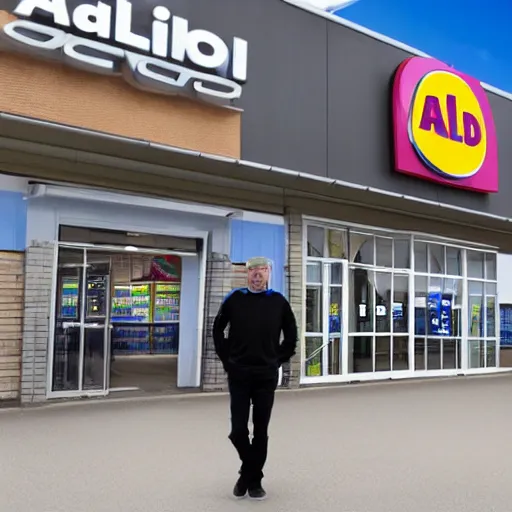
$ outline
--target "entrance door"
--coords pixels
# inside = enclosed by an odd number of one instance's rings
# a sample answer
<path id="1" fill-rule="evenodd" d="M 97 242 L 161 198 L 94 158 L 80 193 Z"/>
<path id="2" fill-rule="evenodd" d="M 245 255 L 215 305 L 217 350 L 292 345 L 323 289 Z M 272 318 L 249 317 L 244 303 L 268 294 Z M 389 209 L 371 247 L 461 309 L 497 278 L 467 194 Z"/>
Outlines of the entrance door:
<path id="1" fill-rule="evenodd" d="M 52 393 L 64 396 L 91 395 L 106 395 L 108 388 L 109 334 L 109 301 L 110 261 L 104 257 L 96 257 L 94 252 L 88 252 L 84 249 L 61 247 L 59 253 L 53 358 Z"/>
<path id="2" fill-rule="evenodd" d="M 348 321 L 348 311 L 346 306 L 348 298 L 345 284 L 348 279 L 346 262 L 338 260 L 321 260 L 317 262 L 308 262 L 306 321 L 306 344 L 305 377 L 320 377 L 332 375 L 341 375 L 347 373 L 347 362 L 344 348 L 347 343 L 344 339 L 345 327 Z"/>

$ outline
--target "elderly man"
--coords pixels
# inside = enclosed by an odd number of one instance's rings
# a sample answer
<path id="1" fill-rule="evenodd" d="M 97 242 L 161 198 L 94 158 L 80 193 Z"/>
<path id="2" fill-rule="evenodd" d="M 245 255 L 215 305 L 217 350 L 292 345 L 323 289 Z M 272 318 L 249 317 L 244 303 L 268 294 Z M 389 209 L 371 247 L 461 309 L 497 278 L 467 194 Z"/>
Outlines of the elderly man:
<path id="1" fill-rule="evenodd" d="M 248 284 L 247 288 L 235 289 L 226 297 L 214 322 L 213 333 L 216 351 L 228 375 L 231 404 L 231 432 L 229 437 L 237 451 L 242 463 L 238 480 L 233 491 L 235 498 L 243 498 L 248 494 L 251 499 L 262 500 L 267 496 L 262 486 L 263 468 L 267 458 L 268 440 L 268 427 L 274 402 L 274 397 L 278 382 L 279 367 L 295 354 L 297 339 L 297 324 L 289 303 L 282 294 L 268 288 L 272 263 L 266 258 L 257 257 L 247 261 Z M 252 403 L 253 437 L 251 444 L 248 427 L 251 403 Z M 224 332 L 229 324 L 228 337 Z M 281 332 L 284 336 L 281 343 Z"/>

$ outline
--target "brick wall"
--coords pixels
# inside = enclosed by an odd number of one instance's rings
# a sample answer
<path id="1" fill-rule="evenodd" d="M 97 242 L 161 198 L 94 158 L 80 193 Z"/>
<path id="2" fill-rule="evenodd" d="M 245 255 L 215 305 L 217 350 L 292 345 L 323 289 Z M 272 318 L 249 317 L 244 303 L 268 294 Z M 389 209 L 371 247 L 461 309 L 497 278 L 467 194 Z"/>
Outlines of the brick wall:
<path id="1" fill-rule="evenodd" d="M 22 372 L 21 381 L 21 399 L 22 403 L 40 402 L 46 400 L 47 363 L 52 283 L 54 255 L 54 246 L 50 243 L 44 243 L 32 242 L 26 252 L 25 265 L 25 314 L 23 330 Z"/>
<path id="2" fill-rule="evenodd" d="M 299 329 L 299 341 L 296 354 L 286 371 L 286 386 L 292 388 L 296 388 L 300 386 L 301 363 L 301 357 L 303 338 L 301 334 L 302 318 L 303 307 L 305 300 L 303 296 L 303 256 L 302 249 L 303 245 L 302 230 L 302 216 L 293 210 L 288 210 L 286 214 L 288 233 L 288 263 L 286 275 L 288 282 L 288 297 L 296 318 Z"/>
<path id="3" fill-rule="evenodd" d="M 21 360 L 23 313 L 24 275 L 24 253 L 0 252 L 0 286 L 2 290 L 0 297 L 0 401 L 7 400 L 18 400 L 20 396 Z"/>

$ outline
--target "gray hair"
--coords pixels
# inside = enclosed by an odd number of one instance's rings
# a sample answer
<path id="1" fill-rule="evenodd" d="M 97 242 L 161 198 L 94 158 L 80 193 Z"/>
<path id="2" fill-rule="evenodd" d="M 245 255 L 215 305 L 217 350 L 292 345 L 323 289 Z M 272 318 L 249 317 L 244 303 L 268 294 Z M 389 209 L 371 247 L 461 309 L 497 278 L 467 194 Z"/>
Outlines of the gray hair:
<path id="1" fill-rule="evenodd" d="M 249 269 L 257 267 L 267 267 L 272 268 L 272 262 L 269 258 L 263 257 L 254 257 L 249 259 L 248 259 L 246 263 L 246 268 Z"/>

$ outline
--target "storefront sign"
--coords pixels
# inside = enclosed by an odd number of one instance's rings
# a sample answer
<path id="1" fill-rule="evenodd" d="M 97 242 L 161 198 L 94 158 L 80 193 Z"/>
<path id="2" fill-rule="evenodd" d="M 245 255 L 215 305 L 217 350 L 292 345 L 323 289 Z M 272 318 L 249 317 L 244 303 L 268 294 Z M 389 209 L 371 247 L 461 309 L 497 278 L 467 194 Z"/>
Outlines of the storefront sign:
<path id="1" fill-rule="evenodd" d="M 475 191 L 490 193 L 498 192 L 498 167 L 497 142 L 493 117 L 486 94 L 478 81 L 454 70 L 442 63 L 432 59 L 413 57 L 402 63 L 396 74 L 393 91 L 393 103 L 395 154 L 396 171 L 447 185 Z"/>
<path id="2" fill-rule="evenodd" d="M 201 29 L 190 29 L 188 20 L 172 14 L 168 7 L 158 6 L 148 13 L 149 34 L 137 34 L 133 29 L 133 2 L 126 0 L 115 0 L 111 5 L 100 1 L 95 5 L 80 3 L 72 10 L 65 0 L 21 0 L 13 12 L 19 19 L 5 25 L 0 33 L 0 47 L 60 60 L 69 65 L 88 71 L 110 75 L 121 75 L 134 86 L 150 92 L 169 94 L 187 95 L 226 107 L 242 96 L 242 85 L 247 79 L 248 46 L 245 40 L 234 37 L 230 46 L 214 33 Z M 42 14 L 50 21 L 50 25 L 34 22 Z"/>

